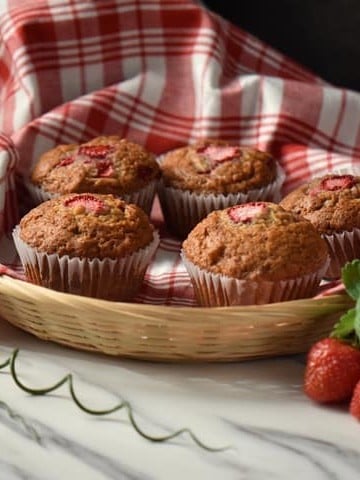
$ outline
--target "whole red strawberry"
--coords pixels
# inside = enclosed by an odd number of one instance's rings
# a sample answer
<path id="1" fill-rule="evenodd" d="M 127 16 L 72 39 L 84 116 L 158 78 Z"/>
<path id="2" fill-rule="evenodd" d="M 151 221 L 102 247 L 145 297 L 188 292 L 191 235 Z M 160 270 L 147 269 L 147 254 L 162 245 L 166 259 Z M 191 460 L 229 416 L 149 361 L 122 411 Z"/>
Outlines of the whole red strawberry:
<path id="1" fill-rule="evenodd" d="M 305 393 L 312 399 L 318 402 L 325 403 L 340 402 L 345 401 L 351 398 L 353 391 L 360 378 L 360 350 L 335 338 L 326 338 L 313 345 L 308 355 L 305 373 L 304 386 Z M 360 387 L 359 389 L 359 399 L 360 397 Z"/>
<path id="2" fill-rule="evenodd" d="M 350 405 L 350 413 L 356 418 L 360 421 L 360 380 L 356 385 L 355 389 L 354 390 Z"/>

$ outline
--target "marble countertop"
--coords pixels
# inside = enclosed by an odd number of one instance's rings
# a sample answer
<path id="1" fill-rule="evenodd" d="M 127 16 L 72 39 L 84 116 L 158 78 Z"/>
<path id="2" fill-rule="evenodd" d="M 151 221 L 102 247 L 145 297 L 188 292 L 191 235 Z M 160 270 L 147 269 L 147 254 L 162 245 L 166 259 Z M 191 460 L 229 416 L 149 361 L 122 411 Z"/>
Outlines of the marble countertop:
<path id="1" fill-rule="evenodd" d="M 79 409 L 70 397 L 68 384 L 46 396 L 31 396 L 16 385 L 7 366 L 0 373 L 0 479 L 12 480 L 23 479 L 82 479 L 93 480 L 128 479 L 250 479 L 358 480 L 360 467 L 360 424 L 347 413 L 346 408 L 317 406 L 302 394 L 303 356 L 298 356 L 225 364 L 162 364 L 132 361 L 72 350 L 49 342 L 44 342 L 0 320 L 1 362 L 7 359 L 15 347 L 20 349 L 16 362 L 16 370 L 21 381 L 32 388 L 48 387 L 68 373 L 72 373 L 74 388 L 80 401 L 91 409 L 109 409 L 121 400 L 130 401 L 134 411 L 134 417 L 142 430 L 153 436 L 162 436 L 184 427 L 190 427 L 200 440 L 212 447 L 231 446 L 225 451 L 209 452 L 196 445 L 187 433 L 164 443 L 154 443 L 141 437 L 132 427 L 124 409 L 105 416 L 92 416 Z M 13 418 L 6 409 L 6 405 L 11 407 Z"/>

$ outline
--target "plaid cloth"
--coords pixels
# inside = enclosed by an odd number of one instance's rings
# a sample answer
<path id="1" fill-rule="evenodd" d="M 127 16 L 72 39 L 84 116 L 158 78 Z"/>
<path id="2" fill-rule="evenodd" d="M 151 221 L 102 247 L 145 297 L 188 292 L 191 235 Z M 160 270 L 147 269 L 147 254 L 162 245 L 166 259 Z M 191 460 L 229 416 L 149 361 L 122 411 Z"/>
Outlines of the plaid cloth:
<path id="1" fill-rule="evenodd" d="M 269 151 L 280 161 L 287 175 L 284 194 L 312 176 L 331 169 L 358 166 L 360 155 L 360 96 L 356 93 L 331 86 L 258 40 L 191 0 L 36 0 L 2 0 L 0 8 L 0 231 L 9 232 L 18 219 L 15 189 L 15 175 L 27 175 L 40 154 L 60 143 L 79 143 L 102 134 L 118 134 L 140 143 L 157 154 L 206 136 L 219 137 Z M 180 243 L 162 232 L 162 242 L 157 255 L 147 274 L 139 301 L 167 304 L 193 304 L 192 290 L 178 254 Z M 0 260 L 4 264 L 0 272 L 15 273 L 16 258 L 5 233 L 0 244 Z M 153 220 L 161 225 L 159 207 L 155 204 Z"/>

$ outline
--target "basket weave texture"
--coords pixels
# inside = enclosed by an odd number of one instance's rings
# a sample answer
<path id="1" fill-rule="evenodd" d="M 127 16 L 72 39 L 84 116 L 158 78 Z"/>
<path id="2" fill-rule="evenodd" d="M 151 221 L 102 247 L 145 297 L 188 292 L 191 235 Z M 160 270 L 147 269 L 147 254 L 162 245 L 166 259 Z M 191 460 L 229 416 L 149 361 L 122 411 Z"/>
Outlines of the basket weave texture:
<path id="1" fill-rule="evenodd" d="M 352 305 L 352 301 L 346 294 L 332 295 L 314 299 L 299 300 L 258 306 L 213 308 L 156 306 L 144 304 L 111 302 L 57 292 L 2 275 L 0 279 L 0 315 L 14 325 L 42 339 L 49 340 L 78 349 L 144 360 L 175 362 L 226 362 L 305 352 L 316 340 L 328 334 L 337 319 Z"/>

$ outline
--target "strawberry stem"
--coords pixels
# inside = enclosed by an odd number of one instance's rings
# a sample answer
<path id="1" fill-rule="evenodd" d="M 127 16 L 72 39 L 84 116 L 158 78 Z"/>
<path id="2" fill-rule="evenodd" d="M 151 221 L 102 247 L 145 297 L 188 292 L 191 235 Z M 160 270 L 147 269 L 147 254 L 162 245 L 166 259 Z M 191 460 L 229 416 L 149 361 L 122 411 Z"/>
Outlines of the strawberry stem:
<path id="1" fill-rule="evenodd" d="M 335 325 L 330 335 L 330 337 L 336 338 L 352 345 L 355 347 L 360 348 L 360 260 L 356 259 L 351 262 L 346 263 L 342 270 L 342 280 L 346 290 L 350 297 L 356 301 L 354 308 L 349 309 L 346 313 L 341 316 L 339 320 Z"/>

